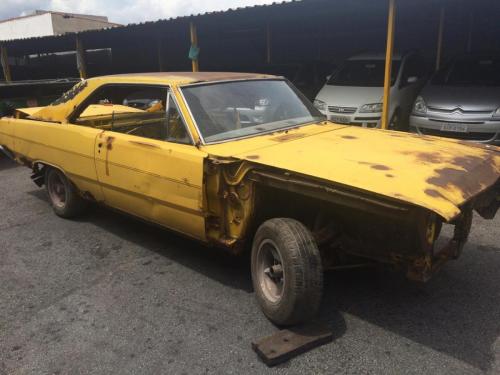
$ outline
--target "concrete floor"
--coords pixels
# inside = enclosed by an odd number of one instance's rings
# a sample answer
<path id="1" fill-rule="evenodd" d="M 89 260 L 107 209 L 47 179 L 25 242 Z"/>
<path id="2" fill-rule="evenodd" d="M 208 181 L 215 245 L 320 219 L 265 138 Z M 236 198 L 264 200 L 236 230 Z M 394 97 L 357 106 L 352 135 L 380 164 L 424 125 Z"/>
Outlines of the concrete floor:
<path id="1" fill-rule="evenodd" d="M 78 221 L 63 220 L 52 213 L 43 191 L 29 181 L 29 170 L 15 166 L 4 158 L 0 158 L 0 352 L 0 374 L 142 374 L 263 373 L 446 374 L 500 373 L 500 216 L 490 222 L 476 217 L 470 240 L 461 259 L 449 263 L 435 278 L 425 285 L 411 283 L 398 274 L 376 270 L 345 271 L 327 274 L 324 300 L 319 318 L 331 324 L 335 337 L 334 342 L 314 350 L 273 369 L 269 369 L 258 360 L 250 345 L 251 340 L 276 332 L 276 328 L 265 319 L 255 302 L 247 262 L 201 246 L 170 233 L 102 208 L 97 208 Z"/>

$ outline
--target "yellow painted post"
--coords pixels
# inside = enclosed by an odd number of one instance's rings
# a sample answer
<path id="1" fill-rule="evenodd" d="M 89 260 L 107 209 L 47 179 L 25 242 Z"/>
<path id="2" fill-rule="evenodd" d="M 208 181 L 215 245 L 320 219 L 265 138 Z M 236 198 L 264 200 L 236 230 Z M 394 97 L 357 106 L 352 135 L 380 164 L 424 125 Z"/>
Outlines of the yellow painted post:
<path id="1" fill-rule="evenodd" d="M 396 7 L 395 0 L 389 0 L 388 20 L 387 29 L 386 53 L 385 62 L 384 90 L 383 101 L 383 107 L 381 123 L 381 129 L 388 129 L 389 121 L 390 96 L 391 80 L 392 56 L 393 52 L 394 38 L 394 33 L 395 15 Z"/>
<path id="2" fill-rule="evenodd" d="M 8 58 L 7 48 L 4 44 L 0 45 L 0 51 L 1 63 L 3 70 L 4 77 L 6 82 L 11 82 L 12 80 Z"/>
<path id="3" fill-rule="evenodd" d="M 440 14 L 438 32 L 437 48 L 436 55 L 436 61 L 435 70 L 438 70 L 441 64 L 442 48 L 444 29 L 445 8 L 444 5 L 441 7 Z"/>
<path id="4" fill-rule="evenodd" d="M 84 49 L 83 44 L 79 35 L 76 35 L 76 50 L 77 68 L 79 72 L 80 76 L 80 78 L 85 79 L 87 78 L 87 72 L 85 60 L 85 53 Z"/>
<path id="5" fill-rule="evenodd" d="M 271 45 L 272 34 L 270 22 L 268 20 L 266 27 L 266 61 L 269 65 L 271 62 L 272 44 Z"/>
<path id="6" fill-rule="evenodd" d="M 194 47 L 198 47 L 198 42 L 196 26 L 193 22 L 190 22 L 190 26 L 191 46 Z M 198 57 L 195 57 L 197 58 L 192 60 L 192 71 L 194 72 L 198 72 L 199 68 Z"/>

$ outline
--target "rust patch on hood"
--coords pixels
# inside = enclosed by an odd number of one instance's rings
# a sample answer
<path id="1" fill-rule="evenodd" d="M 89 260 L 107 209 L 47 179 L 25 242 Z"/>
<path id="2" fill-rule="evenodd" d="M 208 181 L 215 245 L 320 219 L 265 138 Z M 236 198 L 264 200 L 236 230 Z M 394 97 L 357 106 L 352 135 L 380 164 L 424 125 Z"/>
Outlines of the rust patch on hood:
<path id="1" fill-rule="evenodd" d="M 485 155 L 485 157 L 471 156 L 466 156 L 456 157 L 449 162 L 452 166 L 441 168 L 436 170 L 435 175 L 427 179 L 426 182 L 434 186 L 450 191 L 457 189 L 462 193 L 464 199 L 469 199 L 487 187 L 493 184 L 499 177 L 499 172 L 495 169 L 493 160 Z"/>
<path id="2" fill-rule="evenodd" d="M 364 165 L 368 165 L 373 169 L 377 170 L 386 171 L 391 170 L 391 168 L 385 165 L 368 162 L 360 161 L 357 163 Z"/>
<path id="3" fill-rule="evenodd" d="M 432 197 L 439 198 L 444 198 L 444 196 L 438 191 L 434 189 L 426 189 L 424 190 L 425 194 L 426 194 Z"/>
<path id="4" fill-rule="evenodd" d="M 246 156 L 247 159 L 256 160 L 260 158 L 259 155 L 250 155 Z"/>
<path id="5" fill-rule="evenodd" d="M 438 152 L 430 152 L 410 151 L 404 151 L 406 152 L 402 152 L 402 154 L 407 155 L 411 155 L 415 156 L 416 159 L 421 162 L 431 164 L 436 164 L 441 163 L 445 161 L 442 154 Z"/>
<path id="6" fill-rule="evenodd" d="M 305 134 L 299 133 L 288 133 L 275 137 L 271 138 L 271 140 L 279 142 L 283 142 L 292 140 L 302 138 L 306 135 Z"/>
<path id="7" fill-rule="evenodd" d="M 344 135 L 342 136 L 341 137 L 341 138 L 346 139 L 352 140 L 353 139 L 357 139 L 359 138 L 351 135 Z"/>

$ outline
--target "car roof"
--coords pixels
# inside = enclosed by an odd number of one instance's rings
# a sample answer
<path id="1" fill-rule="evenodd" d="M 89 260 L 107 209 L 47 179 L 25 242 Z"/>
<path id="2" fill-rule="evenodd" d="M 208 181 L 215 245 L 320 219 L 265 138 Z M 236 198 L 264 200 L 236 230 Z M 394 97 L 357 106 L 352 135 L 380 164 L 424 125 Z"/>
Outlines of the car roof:
<path id="1" fill-rule="evenodd" d="M 130 82 L 153 83 L 163 83 L 180 85 L 185 84 L 204 82 L 208 82 L 255 79 L 278 78 L 278 76 L 256 73 L 217 72 L 149 72 L 145 73 L 132 73 L 112 75 L 102 76 L 88 79 L 91 80 L 97 80 L 109 82 Z"/>

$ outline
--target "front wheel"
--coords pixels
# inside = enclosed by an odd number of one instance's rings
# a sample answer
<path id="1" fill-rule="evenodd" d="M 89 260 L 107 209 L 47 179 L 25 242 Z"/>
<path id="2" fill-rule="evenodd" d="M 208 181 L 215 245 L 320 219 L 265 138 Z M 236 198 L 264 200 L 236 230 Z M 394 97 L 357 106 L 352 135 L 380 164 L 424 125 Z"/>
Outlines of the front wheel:
<path id="1" fill-rule="evenodd" d="M 320 252 L 309 230 L 302 224 L 294 219 L 284 218 L 274 218 L 263 223 L 258 229 L 253 242 L 251 261 L 252 277 L 255 293 L 260 306 L 266 316 L 274 323 L 281 326 L 297 324 L 307 321 L 315 316 L 320 306 L 323 284 L 323 273 Z"/>
<path id="2" fill-rule="evenodd" d="M 81 214 L 87 208 L 87 203 L 79 194 L 76 188 L 66 177 L 62 172 L 56 169 L 48 167 L 45 173 L 45 184 L 49 199 L 54 211 L 58 216 L 66 218 L 72 218 Z"/>

